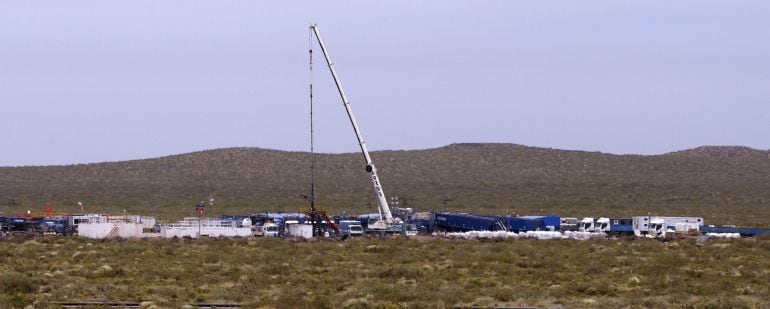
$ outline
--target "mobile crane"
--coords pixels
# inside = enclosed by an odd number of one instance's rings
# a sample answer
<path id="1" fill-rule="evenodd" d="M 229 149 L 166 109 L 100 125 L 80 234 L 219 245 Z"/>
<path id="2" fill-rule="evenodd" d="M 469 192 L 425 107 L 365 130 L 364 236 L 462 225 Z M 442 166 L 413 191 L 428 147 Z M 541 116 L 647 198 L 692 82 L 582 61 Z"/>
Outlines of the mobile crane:
<path id="1" fill-rule="evenodd" d="M 366 171 L 371 174 L 371 178 L 376 196 L 378 206 L 379 218 L 369 221 L 366 232 L 380 235 L 398 233 L 405 235 L 405 226 L 399 218 L 394 218 L 390 209 L 375 166 L 371 158 L 355 118 L 351 109 L 349 100 L 343 89 L 341 82 L 337 74 L 333 63 L 321 37 L 317 24 L 312 24 L 310 28 L 318 43 L 322 51 L 328 67 L 338 90 L 343 104 L 351 123 L 359 144 L 363 156 L 366 163 Z"/>

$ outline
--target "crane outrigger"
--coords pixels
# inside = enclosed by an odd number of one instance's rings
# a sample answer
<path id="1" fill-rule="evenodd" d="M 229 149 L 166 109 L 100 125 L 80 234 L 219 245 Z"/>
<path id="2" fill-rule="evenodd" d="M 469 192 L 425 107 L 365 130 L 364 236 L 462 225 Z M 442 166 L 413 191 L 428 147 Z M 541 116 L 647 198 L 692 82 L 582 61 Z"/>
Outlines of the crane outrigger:
<path id="1" fill-rule="evenodd" d="M 367 230 L 373 233 L 387 233 L 402 232 L 404 228 L 403 224 L 398 218 L 394 218 L 390 209 L 375 166 L 372 160 L 351 108 L 349 100 L 343 88 L 332 61 L 319 32 L 317 24 L 310 25 L 310 27 L 322 51 L 328 67 L 335 83 L 346 111 L 351 123 L 356 136 L 363 156 L 366 163 L 366 171 L 371 174 L 371 178 L 377 200 L 379 215 L 379 219 L 369 222 Z"/>

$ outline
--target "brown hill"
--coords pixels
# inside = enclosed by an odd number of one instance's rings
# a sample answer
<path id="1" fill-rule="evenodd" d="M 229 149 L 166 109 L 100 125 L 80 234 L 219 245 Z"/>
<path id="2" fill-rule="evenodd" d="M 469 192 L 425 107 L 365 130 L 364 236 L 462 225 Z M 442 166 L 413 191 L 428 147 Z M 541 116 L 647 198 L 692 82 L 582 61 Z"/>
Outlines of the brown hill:
<path id="1" fill-rule="evenodd" d="M 697 157 L 731 158 L 765 159 L 770 159 L 770 150 L 764 151 L 742 146 L 705 146 L 687 150 L 670 153 L 670 155 Z"/>
<path id="2" fill-rule="evenodd" d="M 420 210 L 445 209 L 442 200 L 449 199 L 446 209 L 491 213 L 554 213 L 566 216 L 626 216 L 651 213 L 702 216 L 710 223 L 770 225 L 770 162 L 766 152 L 746 148 L 704 147 L 658 156 L 622 155 L 537 148 L 511 144 L 454 144 L 445 147 L 423 150 L 374 152 L 372 156 L 379 169 L 386 194 L 400 197 L 409 206 Z M 197 152 L 152 159 L 107 163 L 37 167 L 0 167 L 0 198 L 17 200 L 16 206 L 0 206 L 0 215 L 40 209 L 42 204 L 51 201 L 59 211 L 76 211 L 76 201 L 85 201 L 87 211 L 115 213 L 127 208 L 128 212 L 159 215 L 170 219 L 193 214 L 195 203 L 215 192 L 216 200 L 214 213 L 242 213 L 266 209 L 295 211 L 306 206 L 298 197 L 309 192 L 309 154 L 253 148 L 231 148 Z M 372 189 L 360 154 L 317 154 L 317 202 L 335 213 L 374 211 Z"/>

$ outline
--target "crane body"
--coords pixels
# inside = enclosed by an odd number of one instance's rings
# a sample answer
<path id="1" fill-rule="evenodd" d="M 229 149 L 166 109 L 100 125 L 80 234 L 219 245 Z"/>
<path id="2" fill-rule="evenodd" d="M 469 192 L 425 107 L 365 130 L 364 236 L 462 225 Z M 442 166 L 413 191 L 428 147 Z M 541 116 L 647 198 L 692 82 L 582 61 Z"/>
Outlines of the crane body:
<path id="1" fill-rule="evenodd" d="M 375 166 L 372 160 L 355 117 L 352 111 L 349 100 L 343 88 L 332 61 L 319 32 L 317 25 L 313 23 L 310 27 L 322 51 L 328 67 L 335 83 L 344 106 L 355 133 L 363 156 L 366 163 L 366 170 L 370 175 L 376 196 L 380 219 L 369 224 L 368 229 L 379 230 L 391 229 L 396 224 L 400 224 L 394 218 L 388 205 L 386 197 Z"/>

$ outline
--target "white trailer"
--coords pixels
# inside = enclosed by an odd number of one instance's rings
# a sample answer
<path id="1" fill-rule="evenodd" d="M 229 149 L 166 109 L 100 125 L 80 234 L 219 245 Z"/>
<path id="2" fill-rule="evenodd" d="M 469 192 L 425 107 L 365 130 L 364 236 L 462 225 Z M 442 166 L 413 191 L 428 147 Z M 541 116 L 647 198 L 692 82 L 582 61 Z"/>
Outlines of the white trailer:
<path id="1" fill-rule="evenodd" d="M 563 231 L 578 231 L 579 229 L 579 222 L 578 218 L 566 217 L 562 217 L 560 221 L 560 230 Z"/>
<path id="2" fill-rule="evenodd" d="M 252 235 L 251 220 L 247 218 L 241 221 L 235 221 L 206 218 L 189 217 L 173 224 L 164 224 L 160 226 L 160 237 L 165 238 L 171 238 L 175 237 L 180 238 L 219 237 L 247 237 Z"/>
<path id="3" fill-rule="evenodd" d="M 704 221 L 702 217 L 674 217 L 652 216 L 633 216 L 633 226 L 635 237 L 661 238 L 664 237 L 667 232 L 674 233 L 687 233 L 693 230 L 697 231 Z"/>
<path id="4" fill-rule="evenodd" d="M 78 235 L 84 237 L 95 239 L 116 238 L 143 238 L 160 236 L 156 233 L 143 233 L 143 223 L 117 221 L 113 222 L 97 222 L 93 223 L 87 222 L 82 222 L 78 224 L 77 229 Z"/>
<path id="5" fill-rule="evenodd" d="M 307 224 L 291 223 L 293 224 L 286 224 L 287 228 L 287 232 L 289 237 L 299 237 L 309 239 L 313 237 L 313 225 Z"/>

